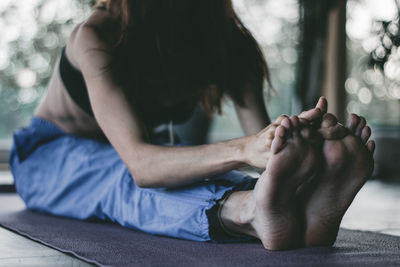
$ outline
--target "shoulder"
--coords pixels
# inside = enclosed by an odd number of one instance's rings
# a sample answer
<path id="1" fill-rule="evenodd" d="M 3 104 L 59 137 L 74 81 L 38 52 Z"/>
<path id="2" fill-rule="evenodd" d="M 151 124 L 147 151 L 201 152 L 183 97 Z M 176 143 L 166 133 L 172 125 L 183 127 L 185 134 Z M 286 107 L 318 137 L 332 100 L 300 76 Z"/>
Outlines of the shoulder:
<path id="1" fill-rule="evenodd" d="M 86 60 L 91 57 L 96 59 L 109 56 L 111 53 L 113 45 L 117 37 L 118 27 L 114 18 L 105 11 L 101 10 L 95 10 L 89 18 L 77 26 L 73 31 L 70 37 L 66 48 L 68 56 L 72 63 L 81 70 L 82 60 Z"/>

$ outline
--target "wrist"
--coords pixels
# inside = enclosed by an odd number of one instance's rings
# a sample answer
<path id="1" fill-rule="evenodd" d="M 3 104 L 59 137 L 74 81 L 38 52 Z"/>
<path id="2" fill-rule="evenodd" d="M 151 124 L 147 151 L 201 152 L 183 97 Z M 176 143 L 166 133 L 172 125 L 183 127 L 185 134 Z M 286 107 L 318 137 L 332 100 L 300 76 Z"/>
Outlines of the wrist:
<path id="1" fill-rule="evenodd" d="M 239 168 L 240 167 L 244 167 L 250 165 L 250 159 L 248 149 L 249 144 L 252 137 L 253 136 L 247 136 L 245 137 L 239 138 L 235 140 L 237 142 L 236 147 L 236 156 L 237 160 L 240 164 Z"/>
<path id="2" fill-rule="evenodd" d="M 214 146 L 213 150 L 218 152 L 220 155 L 221 164 L 224 164 L 225 166 L 230 165 L 229 169 L 236 169 L 248 166 L 249 164 L 247 148 L 249 141 L 249 137 L 241 137 L 243 138 L 238 138 L 225 141 L 217 143 L 212 146 Z"/>

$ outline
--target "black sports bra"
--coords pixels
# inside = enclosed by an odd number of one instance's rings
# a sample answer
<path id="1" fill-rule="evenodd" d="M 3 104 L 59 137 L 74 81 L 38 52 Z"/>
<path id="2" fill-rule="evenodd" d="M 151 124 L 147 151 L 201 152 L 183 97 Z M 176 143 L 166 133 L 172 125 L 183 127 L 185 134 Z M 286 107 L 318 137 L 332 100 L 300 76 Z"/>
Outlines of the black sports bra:
<path id="1" fill-rule="evenodd" d="M 61 55 L 59 66 L 59 70 L 62 81 L 71 98 L 73 99 L 75 103 L 79 106 L 86 112 L 93 117 L 94 117 L 93 111 L 90 103 L 87 88 L 83 76 L 79 70 L 78 70 L 71 64 L 66 55 L 66 48 L 64 48 Z"/>
<path id="2" fill-rule="evenodd" d="M 67 91 L 76 104 L 82 108 L 86 112 L 93 117 L 95 117 L 90 103 L 87 88 L 82 73 L 72 65 L 66 55 L 65 48 L 64 48 L 61 55 L 59 66 L 59 70 L 62 81 Z M 169 107 L 161 107 L 156 105 L 150 108 L 138 106 L 138 111 L 144 113 L 145 118 L 152 120 L 152 125 L 156 125 L 167 122 L 172 121 L 176 123 L 181 123 L 186 121 L 191 115 L 195 107 L 196 106 L 192 103 L 183 102 Z"/>

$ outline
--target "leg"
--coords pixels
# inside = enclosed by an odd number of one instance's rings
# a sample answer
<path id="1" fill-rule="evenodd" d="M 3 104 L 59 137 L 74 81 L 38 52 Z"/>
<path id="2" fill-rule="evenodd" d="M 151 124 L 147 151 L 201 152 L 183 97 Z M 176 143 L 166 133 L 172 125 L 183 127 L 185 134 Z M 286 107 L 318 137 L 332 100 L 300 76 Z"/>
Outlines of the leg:
<path id="1" fill-rule="evenodd" d="M 238 172 L 230 172 L 220 175 L 210 183 L 204 182 L 185 187 L 170 189 L 143 189 L 136 186 L 131 175 L 112 146 L 87 138 L 81 138 L 64 133 L 50 122 L 36 118 L 32 122 L 30 126 L 19 131 L 14 136 L 14 145 L 11 151 L 10 164 L 18 192 L 29 209 L 82 220 L 91 219 L 109 220 L 118 223 L 123 226 L 149 233 L 197 241 L 207 241 L 211 239 L 208 213 L 215 205 L 216 201 L 222 198 L 225 193 L 234 189 L 246 190 L 254 187 L 254 180 Z"/>
<path id="2" fill-rule="evenodd" d="M 231 195 L 227 200 L 221 211 L 223 222 L 230 230 L 253 236 L 259 238 L 262 242 L 265 248 L 272 250 L 288 249 L 302 245 L 303 227 L 303 217 L 299 212 L 297 197 L 296 192 L 301 185 L 314 176 L 316 171 L 315 167 L 319 162 L 319 151 L 303 139 L 299 132 L 299 121 L 297 117 L 293 117 L 284 119 L 276 130 L 271 149 L 271 157 L 264 172 L 259 179 L 253 191 L 238 192 Z"/>
<path id="3" fill-rule="evenodd" d="M 323 150 L 325 162 L 325 166 L 321 174 L 313 191 L 306 201 L 305 205 L 306 225 L 305 241 L 307 246 L 331 246 L 335 241 L 342 218 L 358 192 L 372 173 L 373 167 L 373 161 L 374 141 L 366 143 L 370 136 L 371 132 L 368 126 L 367 127 L 364 119 L 352 114 L 348 127 L 349 134 L 343 138 L 338 140 L 326 140 L 323 146 Z M 331 127 L 337 127 L 337 120 L 333 115 L 328 114 L 324 116 L 321 131 L 331 131 Z"/>

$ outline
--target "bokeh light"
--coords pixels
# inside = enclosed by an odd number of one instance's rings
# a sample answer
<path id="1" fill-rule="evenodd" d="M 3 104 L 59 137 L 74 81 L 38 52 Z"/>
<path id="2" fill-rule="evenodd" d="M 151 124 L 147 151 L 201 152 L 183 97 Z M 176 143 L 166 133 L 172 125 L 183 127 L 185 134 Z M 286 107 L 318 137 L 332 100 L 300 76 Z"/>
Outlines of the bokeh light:
<path id="1" fill-rule="evenodd" d="M 297 69 L 299 36 L 300 32 L 299 23 L 300 16 L 299 7 L 299 2 L 295 0 L 232 0 L 235 9 L 241 19 L 261 45 L 268 64 L 273 85 L 275 92 L 272 92 L 270 87 L 265 86 L 268 112 L 271 118 L 275 118 L 281 114 L 293 114 L 292 108 L 295 97 L 295 79 Z M 223 116 L 216 116 L 209 137 L 209 141 L 213 142 L 238 137 L 243 134 L 237 118 L 233 104 L 228 100 L 223 108 Z"/>
<path id="2" fill-rule="evenodd" d="M 347 21 L 346 28 L 348 39 L 348 70 L 349 76 L 346 82 L 346 90 L 348 94 L 347 112 L 358 112 L 367 118 L 370 124 L 378 126 L 382 125 L 395 126 L 400 126 L 400 103 L 399 99 L 400 91 L 400 47 L 399 25 L 400 1 L 396 0 L 348 0 L 347 5 Z"/>
<path id="3" fill-rule="evenodd" d="M 13 131 L 17 128 L 27 124 L 34 110 L 44 93 L 55 63 L 74 25 L 83 20 L 91 11 L 92 0 L 56 0 L 52 1 L 42 0 L 0 0 L 0 7 L 0 119 L 1 123 L 0 132 L 0 139 L 10 138 Z"/>
<path id="4" fill-rule="evenodd" d="M 9 138 L 15 129 L 27 123 L 34 109 L 44 93 L 55 63 L 73 27 L 84 19 L 91 11 L 92 0 L 0 0 L 0 103 L 0 138 Z M 348 94 L 347 112 L 361 113 L 372 123 L 379 124 L 400 125 L 400 48 L 396 40 L 400 40 L 399 35 L 399 22 L 397 0 L 348 0 L 346 30 L 348 38 L 348 76 L 345 87 Z M 299 33 L 299 2 L 295 0 L 233 0 L 234 6 L 240 17 L 262 45 L 270 70 L 274 88 L 278 93 L 268 101 L 268 109 L 272 119 L 282 113 L 292 114 L 298 57 Z M 235 112 L 231 103 L 227 103 L 225 109 L 225 117 L 217 118 L 219 131 L 234 133 L 230 136 L 223 136 L 222 139 L 240 135 L 239 124 L 233 119 Z"/>

